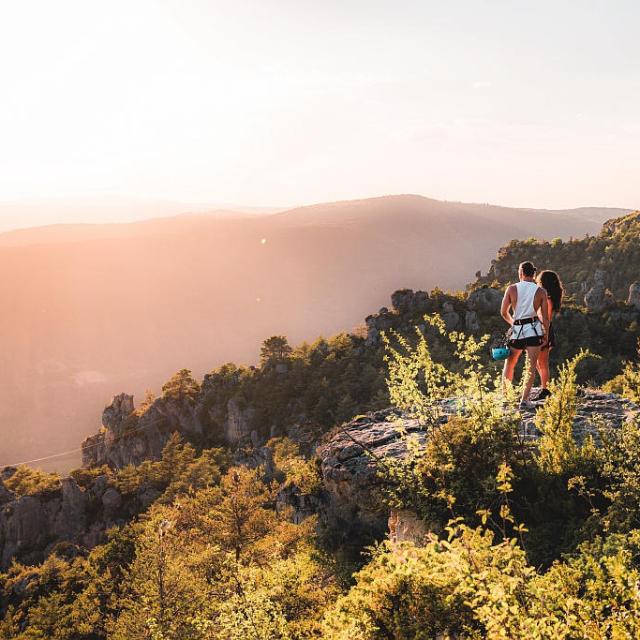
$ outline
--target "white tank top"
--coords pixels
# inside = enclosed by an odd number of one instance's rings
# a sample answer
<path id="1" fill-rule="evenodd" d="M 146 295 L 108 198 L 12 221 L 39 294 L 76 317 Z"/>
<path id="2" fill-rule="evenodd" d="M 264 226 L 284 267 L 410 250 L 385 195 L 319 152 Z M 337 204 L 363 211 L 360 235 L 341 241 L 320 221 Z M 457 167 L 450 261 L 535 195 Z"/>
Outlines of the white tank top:
<path id="1" fill-rule="evenodd" d="M 534 301 L 538 286 L 535 282 L 527 281 L 519 281 L 516 285 L 517 295 L 517 299 L 513 315 L 513 320 L 518 320 L 528 318 L 536 318 L 537 322 L 533 324 L 527 324 L 518 326 L 514 326 L 514 338 L 525 338 L 544 335 L 544 329 L 539 319 L 534 306 Z"/>
<path id="2" fill-rule="evenodd" d="M 515 285 L 517 290 L 517 300 L 513 315 L 514 320 L 535 317 L 537 316 L 534 306 L 534 301 L 535 295 L 538 289 L 538 285 L 534 282 L 526 281 L 520 281 Z"/>

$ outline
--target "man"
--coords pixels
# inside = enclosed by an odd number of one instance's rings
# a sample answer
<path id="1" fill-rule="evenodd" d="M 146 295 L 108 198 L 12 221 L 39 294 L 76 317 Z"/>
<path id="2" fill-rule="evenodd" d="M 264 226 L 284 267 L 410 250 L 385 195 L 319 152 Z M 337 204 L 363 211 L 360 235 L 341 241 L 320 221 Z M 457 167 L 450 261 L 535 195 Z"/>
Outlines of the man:
<path id="1" fill-rule="evenodd" d="M 514 370 L 522 352 L 526 350 L 529 363 L 528 375 L 524 385 L 519 409 L 531 409 L 535 407 L 529 398 L 536 372 L 536 365 L 541 348 L 546 342 L 549 330 L 547 292 L 534 281 L 536 267 L 529 261 L 519 264 L 519 282 L 509 286 L 505 292 L 501 307 L 501 317 L 511 326 L 509 344 L 511 351 L 504 365 L 503 374 L 503 391 L 513 380 Z"/>

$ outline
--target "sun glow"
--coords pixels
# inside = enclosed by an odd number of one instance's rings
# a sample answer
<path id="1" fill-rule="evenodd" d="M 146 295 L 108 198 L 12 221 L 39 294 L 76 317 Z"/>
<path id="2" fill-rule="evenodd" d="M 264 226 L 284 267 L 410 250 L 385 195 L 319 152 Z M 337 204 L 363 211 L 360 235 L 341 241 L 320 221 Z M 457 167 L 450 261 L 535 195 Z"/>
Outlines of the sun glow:
<path id="1" fill-rule="evenodd" d="M 392 2 L 312 3 L 275 0 L 230 3 L 216 0 L 109 2 L 27 0 L 2 4 L 0 19 L 0 201 L 66 198 L 101 200 L 108 197 L 281 206 L 392 193 L 420 193 L 438 198 L 515 205 L 559 207 L 583 204 L 633 206 L 640 198 L 635 178 L 640 144 L 638 57 L 633 26 L 638 7 L 630 2 L 584 7 L 579 24 L 568 5 L 539 2 L 534 12 L 519 6 L 493 6 L 471 0 L 450 7 L 436 2 L 406 2 L 400 12 Z"/>

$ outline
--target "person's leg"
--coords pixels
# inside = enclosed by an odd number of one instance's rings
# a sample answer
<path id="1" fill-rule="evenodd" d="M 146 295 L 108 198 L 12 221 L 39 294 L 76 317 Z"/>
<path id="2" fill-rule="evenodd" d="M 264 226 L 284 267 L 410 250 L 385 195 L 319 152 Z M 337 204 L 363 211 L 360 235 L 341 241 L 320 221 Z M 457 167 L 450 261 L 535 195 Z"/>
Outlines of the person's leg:
<path id="1" fill-rule="evenodd" d="M 549 358 L 550 348 L 546 348 L 541 350 L 538 356 L 537 365 L 538 372 L 540 376 L 541 386 L 542 389 L 546 389 L 548 385 L 550 375 L 549 372 Z"/>
<path id="2" fill-rule="evenodd" d="M 529 367 L 528 375 L 523 388 L 523 391 L 521 400 L 525 402 L 529 401 L 531 389 L 532 388 L 536 373 L 538 357 L 541 349 L 539 345 L 535 347 L 528 347 L 526 348 Z"/>
<path id="3" fill-rule="evenodd" d="M 516 364 L 523 350 L 512 348 L 510 354 L 504 364 L 502 378 L 502 392 L 505 394 L 507 382 L 510 386 L 512 383 Z"/>

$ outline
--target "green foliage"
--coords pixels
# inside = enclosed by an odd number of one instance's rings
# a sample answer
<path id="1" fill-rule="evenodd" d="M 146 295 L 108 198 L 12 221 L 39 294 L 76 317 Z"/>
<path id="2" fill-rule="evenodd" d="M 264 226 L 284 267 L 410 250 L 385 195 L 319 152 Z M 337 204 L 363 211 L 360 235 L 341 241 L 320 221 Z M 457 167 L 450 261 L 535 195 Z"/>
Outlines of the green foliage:
<path id="1" fill-rule="evenodd" d="M 459 332 L 447 332 L 444 323 L 438 314 L 423 316 L 425 325 L 433 327 L 441 337 L 445 338 L 451 345 L 452 359 L 461 365 L 457 371 L 433 359 L 426 334 L 416 326 L 417 342 L 414 346 L 396 330 L 389 333 L 398 345 L 394 346 L 390 337 L 383 333 L 385 352 L 384 358 L 388 368 L 387 382 L 391 403 L 406 415 L 417 418 L 422 424 L 433 426 L 439 422 L 442 416 L 442 401 L 453 396 L 460 399 L 462 405 L 469 407 L 480 403 L 489 391 L 490 378 L 480 354 L 489 339 L 486 335 L 479 339 Z"/>
<path id="2" fill-rule="evenodd" d="M 263 366 L 269 364 L 275 364 L 285 362 L 291 355 L 293 351 L 285 336 L 272 336 L 263 342 L 260 353 L 260 359 Z"/>
<path id="3" fill-rule="evenodd" d="M 195 399 L 200 391 L 200 385 L 194 378 L 190 370 L 183 369 L 178 372 L 168 381 L 162 387 L 163 396 L 172 399 Z"/>
<path id="4" fill-rule="evenodd" d="M 537 462 L 541 469 L 550 473 L 560 474 L 573 468 L 579 456 L 578 446 L 575 441 L 573 434 L 573 426 L 577 409 L 577 380 L 576 369 L 578 364 L 588 357 L 594 357 L 587 351 L 581 351 L 576 357 L 560 366 L 558 378 L 551 381 L 549 385 L 550 396 L 536 413 L 535 424 L 542 435 L 538 444 Z"/>
<path id="5" fill-rule="evenodd" d="M 127 573 L 126 588 L 118 615 L 112 622 L 110 637 L 116 640 L 133 640 L 146 637 L 198 640 L 305 638 L 317 637 L 320 613 L 335 595 L 331 577 L 316 558 L 309 540 L 314 521 L 295 526 L 273 507 L 275 486 L 263 483 L 259 471 L 233 467 L 223 476 L 219 485 L 182 498 L 174 504 L 154 507 L 137 541 L 135 557 Z"/>
<path id="6" fill-rule="evenodd" d="M 560 274 L 569 294 L 574 296 L 585 295 L 581 288 L 582 283 L 599 269 L 606 271 L 609 279 L 609 287 L 618 299 L 622 300 L 627 298 L 629 285 L 637 280 L 635 266 L 640 259 L 640 213 L 636 212 L 605 223 L 600 234 L 563 242 L 556 239 L 549 242 L 540 240 L 524 241 L 514 240 L 500 250 L 487 275 L 479 279 L 475 285 L 490 284 L 495 281 L 503 285 L 517 273 L 517 265 L 524 260 L 530 259 L 537 265 L 556 271 Z"/>
<path id="7" fill-rule="evenodd" d="M 70 475 L 81 488 L 86 488 L 98 477 L 103 475 L 109 478 L 112 476 L 112 471 L 108 466 L 104 465 L 99 467 L 82 468 L 71 470 Z"/>
<path id="8" fill-rule="evenodd" d="M 308 459 L 301 455 L 300 445 L 289 438 L 273 438 L 266 444 L 273 452 L 274 463 L 279 473 L 278 479 L 287 486 L 294 486 L 303 494 L 313 494 L 319 492 L 323 486 L 316 461 L 312 459 Z"/>
<path id="9" fill-rule="evenodd" d="M 609 503 L 603 519 L 604 528 L 608 531 L 625 532 L 631 529 L 640 528 L 640 424 L 634 419 L 623 424 L 620 430 L 611 430 L 603 432 L 602 463 L 602 472 L 605 482 L 602 491 Z"/>
<path id="10" fill-rule="evenodd" d="M 640 364 L 636 361 L 631 361 L 626 363 L 621 374 L 609 382 L 605 386 L 606 390 L 620 394 L 637 404 L 640 404 Z"/>
<path id="11" fill-rule="evenodd" d="M 205 375 L 198 400 L 206 411 L 206 418 L 210 423 L 211 445 L 221 444 L 221 439 L 213 440 L 214 435 L 223 433 L 227 415 L 228 402 L 232 399 L 242 411 L 250 405 L 251 411 L 247 416 L 250 430 L 254 430 L 266 440 L 272 435 L 270 426 L 277 425 L 279 435 L 293 429 L 298 434 L 296 439 L 308 445 L 338 422 L 349 420 L 355 414 L 383 408 L 388 405 L 384 368 L 380 349 L 376 347 L 365 347 L 365 339 L 352 334 L 342 333 L 328 339 L 320 338 L 311 344 L 303 343 L 285 357 L 286 368 L 279 368 L 270 365 L 259 367 L 241 367 L 228 363 Z"/>
<path id="12" fill-rule="evenodd" d="M 118 471 L 112 480 L 116 488 L 125 495 L 132 495 L 144 488 L 152 488 L 165 493 L 161 499 L 168 503 L 178 495 L 217 484 L 220 479 L 222 470 L 228 463 L 226 454 L 220 449 L 205 449 L 198 456 L 194 446 L 183 442 L 179 434 L 173 432 L 163 450 L 161 460 L 157 461 L 147 460 L 137 466 L 129 465 Z"/>
<path id="13" fill-rule="evenodd" d="M 9 476 L 4 479 L 3 484 L 10 490 L 15 493 L 18 497 L 42 493 L 52 492 L 60 489 L 60 476 L 57 474 L 51 474 L 23 465 L 19 465 Z"/>
<path id="14" fill-rule="evenodd" d="M 427 338 L 420 337 L 415 347 L 399 338 L 403 351 L 390 347 L 390 395 L 397 403 L 398 410 L 420 418 L 426 433 L 404 433 L 407 456 L 376 461 L 388 505 L 396 509 L 410 509 L 424 519 L 432 531 L 442 531 L 451 517 L 461 517 L 469 524 L 485 523 L 494 533 L 515 533 L 515 521 L 522 523 L 523 529 L 518 531 L 530 560 L 537 565 L 548 566 L 562 554 L 575 550 L 579 543 L 603 528 L 612 497 L 604 488 L 613 465 L 590 437 L 579 443 L 574 440 L 573 426 L 577 405 L 576 367 L 590 355 L 584 352 L 560 367 L 560 376 L 551 383 L 552 396 L 538 412 L 535 422 L 542 435 L 537 441 L 525 439 L 521 432 L 521 416 L 512 408 L 513 402 L 492 391 L 491 380 L 477 356 L 479 342 L 469 342 L 456 333 L 449 339 L 457 343 L 458 368 L 452 360 L 445 365 L 436 365 L 437 377 L 422 374 L 435 370 Z M 488 514 L 497 514 L 506 505 L 500 478 L 509 469 L 509 486 L 514 490 L 507 501 L 515 517 L 514 523 Z M 620 491 L 629 491 L 628 502 L 635 497 L 630 470 Z M 426 379 L 430 384 L 415 384 Z M 612 443 L 609 456 L 615 455 Z M 455 401 L 445 400 L 451 394 Z"/>
<path id="15" fill-rule="evenodd" d="M 627 535 L 596 540 L 564 563 L 558 563 L 541 575 L 528 563 L 525 554 L 514 539 L 504 538 L 496 541 L 495 536 L 481 527 L 473 529 L 453 521 L 445 538 L 433 538 L 420 548 L 410 543 L 383 546 L 376 550 L 369 564 L 356 575 L 356 585 L 329 610 L 325 618 L 325 638 L 332 640 L 424 639 L 437 637 L 464 640 L 573 640 L 579 638 L 636 638 L 640 632 L 640 596 L 637 585 L 640 574 L 637 567 L 638 530 Z"/>

